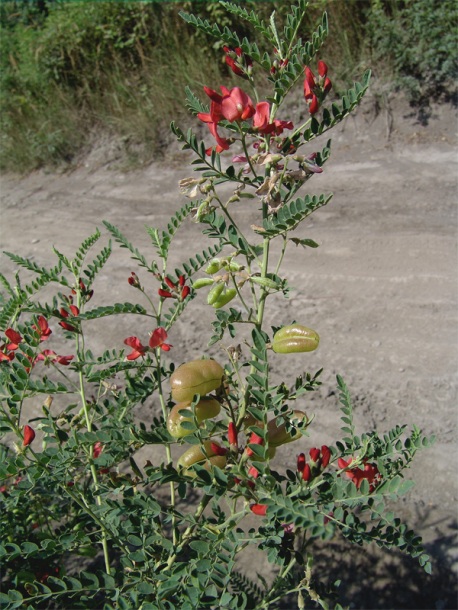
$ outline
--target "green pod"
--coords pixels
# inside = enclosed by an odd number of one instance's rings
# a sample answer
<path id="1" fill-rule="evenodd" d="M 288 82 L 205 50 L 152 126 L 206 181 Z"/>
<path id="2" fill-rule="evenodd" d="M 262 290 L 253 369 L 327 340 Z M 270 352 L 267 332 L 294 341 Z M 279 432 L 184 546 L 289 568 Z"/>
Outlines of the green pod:
<path id="1" fill-rule="evenodd" d="M 227 460 L 226 456 L 216 455 L 197 463 L 208 471 L 211 471 L 214 466 L 218 467 L 222 469 L 226 466 Z M 192 478 L 196 478 L 197 476 L 196 472 L 192 468 L 184 469 L 183 474 Z"/>
<path id="2" fill-rule="evenodd" d="M 182 426 L 183 422 L 194 422 L 193 416 L 187 416 L 180 413 L 181 410 L 191 409 L 192 400 L 178 403 L 171 410 L 167 418 L 167 428 L 171 436 L 175 438 L 182 438 L 193 433 L 193 431 Z M 216 399 L 208 397 L 204 397 L 194 406 L 194 414 L 199 424 L 203 421 L 217 416 L 220 412 L 221 408 L 220 404 Z"/>
<path id="3" fill-rule="evenodd" d="M 319 336 L 315 331 L 299 324 L 294 324 L 292 325 L 283 327 L 275 333 L 272 344 L 273 351 L 277 353 L 288 353 L 307 352 L 314 351 L 319 346 Z"/>
<path id="4" fill-rule="evenodd" d="M 189 361 L 177 368 L 170 378 L 171 390 L 173 400 L 177 402 L 182 402 L 191 401 L 196 394 L 203 396 L 216 389 L 221 386 L 224 373 L 224 369 L 214 360 L 210 359 L 202 360 Z"/>
<path id="5" fill-rule="evenodd" d="M 218 309 L 224 306 L 228 303 L 233 300 L 237 293 L 236 289 L 234 288 L 228 288 L 228 289 L 221 293 L 217 299 L 212 303 L 212 306 L 216 309 Z"/>
<path id="6" fill-rule="evenodd" d="M 267 423 L 268 434 L 267 432 L 269 447 L 277 447 L 284 444 L 292 442 L 301 438 L 302 434 L 300 430 L 296 430 L 296 434 L 292 434 L 286 431 L 286 424 L 277 425 L 276 418 Z M 299 410 L 294 410 L 291 420 L 293 424 L 295 420 L 300 421 L 306 420 L 308 426 L 308 418 L 306 413 Z"/>
<path id="7" fill-rule="evenodd" d="M 182 470 L 189 476 L 195 476 L 195 472 L 190 467 L 195 464 L 199 464 L 203 466 L 208 470 L 215 465 L 223 469 L 226 464 L 226 457 L 224 456 L 215 454 L 211 447 L 212 443 L 220 448 L 219 444 L 209 440 L 205 440 L 202 446 L 195 445 L 186 450 L 179 458 L 177 464 L 177 469 Z"/>
<path id="8" fill-rule="evenodd" d="M 193 289 L 197 290 L 204 287 L 214 284 L 214 280 L 210 278 L 201 278 L 196 280 L 195 280 L 192 285 Z"/>
<path id="9" fill-rule="evenodd" d="M 274 289 L 278 288 L 277 282 L 268 278 L 263 278 L 255 276 L 253 276 L 249 279 L 253 282 L 263 287 Z"/>
<path id="10" fill-rule="evenodd" d="M 208 304 L 213 306 L 214 304 L 219 298 L 225 288 L 225 286 L 224 282 L 217 282 L 210 291 L 207 296 L 207 302 Z"/>
<path id="11" fill-rule="evenodd" d="M 223 263 L 220 259 L 214 258 L 216 259 L 212 259 L 205 270 L 207 274 L 211 275 L 217 272 L 222 268 L 223 264 Z"/>

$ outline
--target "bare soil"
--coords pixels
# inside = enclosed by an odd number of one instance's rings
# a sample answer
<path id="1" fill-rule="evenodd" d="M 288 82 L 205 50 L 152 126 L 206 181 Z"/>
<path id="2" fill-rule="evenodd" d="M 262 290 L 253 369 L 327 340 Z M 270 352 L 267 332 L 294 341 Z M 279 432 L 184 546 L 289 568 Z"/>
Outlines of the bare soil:
<path id="1" fill-rule="evenodd" d="M 402 517 L 421 534 L 433 559 L 433 575 L 425 575 L 414 560 L 372 549 L 363 552 L 337 540 L 320 549 L 316 568 L 333 580 L 342 579 L 342 595 L 353 608 L 456 608 L 457 528 L 457 296 L 457 184 L 456 113 L 450 106 L 435 106 L 426 126 L 419 123 L 406 104 L 379 112 L 371 99 L 333 135 L 333 152 L 324 172 L 307 183 L 310 192 L 335 192 L 331 204 L 315 213 L 297 233 L 321 244 L 317 250 L 290 249 L 284 267 L 292 287 L 289 300 L 274 301 L 267 320 L 278 325 L 297 319 L 320 332 L 321 348 L 310 354 L 272 359 L 274 373 L 287 381 L 304 368 L 313 372 L 324 366 L 321 389 L 303 403 L 306 411 L 316 413 L 311 436 L 301 446 L 287 445 L 278 454 L 278 468 L 293 467 L 297 452 L 334 441 L 341 436 L 335 374 L 342 374 L 353 394 L 358 433 L 377 427 L 382 432 L 398 424 L 416 425 L 437 439 L 433 447 L 420 453 L 409 471 L 417 486 L 396 508 Z M 60 173 L 35 172 L 25 177 L 4 175 L 1 190 L 1 250 L 15 252 L 45 266 L 54 264 L 53 245 L 70 257 L 79 245 L 97 226 L 106 234 L 101 222 L 104 218 L 121 229 L 149 259 L 155 256 L 144 226 L 164 227 L 172 214 L 185 202 L 178 189 L 178 180 L 191 175 L 191 167 L 182 165 L 183 155 L 172 147 L 167 162 L 126 173 L 104 148 L 98 149 L 70 172 Z M 176 363 L 208 353 L 223 358 L 216 346 L 208 350 L 211 315 L 200 292 L 168 337 L 175 348 L 170 354 Z M 117 247 L 95 286 L 94 306 L 137 299 L 126 279 L 135 267 L 127 252 Z M 91 345 L 95 353 L 122 346 L 123 338 L 134 334 L 146 339 L 149 331 L 144 320 L 133 316 L 100 323 Z M 195 223 L 187 222 L 175 241 L 174 263 L 206 246 Z M 248 202 L 233 209 L 244 228 L 258 221 L 256 204 Z M 265 575 L 272 570 L 266 561 L 255 554 L 256 571 Z M 138 413 L 147 423 L 158 408 L 152 403 Z M 2 272 L 12 279 L 15 266 L 3 256 Z M 52 347 L 58 351 L 60 332 L 56 329 Z M 139 275 L 146 284 L 150 281 L 140 269 Z M 254 559 L 250 556 L 246 565 L 252 568 Z M 154 457 L 149 448 L 143 458 Z"/>

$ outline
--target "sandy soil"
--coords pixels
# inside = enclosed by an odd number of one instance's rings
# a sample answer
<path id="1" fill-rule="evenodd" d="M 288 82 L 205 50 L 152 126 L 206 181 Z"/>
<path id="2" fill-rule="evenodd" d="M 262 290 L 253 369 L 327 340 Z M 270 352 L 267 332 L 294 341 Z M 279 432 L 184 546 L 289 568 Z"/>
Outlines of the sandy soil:
<path id="1" fill-rule="evenodd" d="M 400 514 L 422 535 L 435 563 L 432 577 L 423 576 L 415 561 L 386 555 L 374 549 L 349 554 L 348 547 L 333 543 L 324 548 L 317 568 L 329 571 L 330 581 L 340 577 L 349 583 L 342 595 L 357 608 L 456 608 L 457 448 L 457 339 L 456 308 L 458 295 L 456 246 L 457 242 L 456 202 L 457 188 L 456 115 L 447 105 L 435 108 L 427 126 L 420 125 L 405 106 L 391 114 L 376 114 L 370 102 L 334 136 L 332 157 L 324 173 L 308 183 L 310 192 L 335 192 L 332 202 L 313 216 L 297 233 L 320 243 L 318 250 L 290 250 L 284 265 L 293 288 L 289 301 L 278 300 L 267 316 L 274 323 L 287 323 L 296 318 L 319 331 L 321 347 L 305 359 L 292 356 L 285 371 L 285 359 L 273 360 L 274 373 L 285 378 L 303 368 L 312 371 L 324 366 L 323 386 L 304 407 L 317 415 L 308 445 L 332 444 L 341 435 L 334 374 L 342 374 L 352 391 L 359 433 L 375 426 L 382 432 L 398 423 L 414 424 L 438 438 L 433 448 L 420 453 L 410 472 L 417 486 L 399 506 Z M 104 218 L 117 226 L 149 257 L 155 256 L 143 226 L 164 226 L 170 215 L 185 202 L 176 188 L 179 179 L 191 175 L 189 167 L 181 168 L 171 151 L 169 162 L 132 172 L 122 172 L 114 161 L 98 150 L 71 172 L 50 174 L 42 171 L 23 177 L 4 175 L 1 190 L 1 250 L 16 252 L 43 265 L 53 264 L 52 244 L 69 256 Z M 171 343 L 180 348 L 170 354 L 180 362 L 208 351 L 206 347 L 210 334 L 209 313 L 201 293 L 170 334 Z M 135 266 L 125 251 L 115 247 L 114 254 L 95 286 L 94 306 L 136 298 L 126 279 Z M 133 333 L 146 338 L 149 330 L 142 319 L 131 317 L 103 324 L 92 345 L 95 351 L 122 346 L 123 339 Z M 174 256 L 192 255 L 196 245 L 206 247 L 195 224 L 187 223 L 176 239 Z M 237 212 L 240 223 L 247 227 L 257 221 L 256 206 L 245 204 Z M 290 444 L 279 451 L 279 466 L 293 465 L 299 448 Z M 9 259 L 2 258 L 2 272 L 11 278 L 14 268 Z M 266 574 L 270 566 L 259 559 L 257 571 Z M 148 420 L 151 404 L 138 415 Z M 222 358 L 215 346 L 209 352 Z"/>

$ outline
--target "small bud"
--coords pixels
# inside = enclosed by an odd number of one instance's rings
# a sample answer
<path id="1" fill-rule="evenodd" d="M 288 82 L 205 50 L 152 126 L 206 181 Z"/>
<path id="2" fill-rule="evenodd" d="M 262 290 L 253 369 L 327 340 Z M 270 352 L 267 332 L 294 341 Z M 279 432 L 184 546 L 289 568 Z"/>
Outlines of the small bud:
<path id="1" fill-rule="evenodd" d="M 309 465 L 307 464 L 306 464 L 303 471 L 302 472 L 302 478 L 305 482 L 309 482 L 311 478 L 311 470 Z"/>
<path id="2" fill-rule="evenodd" d="M 300 453 L 298 457 L 297 458 L 297 468 L 298 472 L 303 472 L 304 469 L 306 464 L 305 455 L 304 453 Z"/>
<path id="3" fill-rule="evenodd" d="M 237 430 L 234 423 L 230 421 L 228 428 L 228 440 L 232 450 L 237 450 L 238 446 Z"/>

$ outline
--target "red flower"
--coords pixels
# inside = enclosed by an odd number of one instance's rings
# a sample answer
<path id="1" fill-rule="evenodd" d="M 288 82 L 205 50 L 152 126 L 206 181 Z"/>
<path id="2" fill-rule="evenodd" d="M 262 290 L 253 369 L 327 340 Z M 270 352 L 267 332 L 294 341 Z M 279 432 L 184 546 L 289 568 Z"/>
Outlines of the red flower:
<path id="1" fill-rule="evenodd" d="M 332 84 L 330 80 L 327 76 L 328 67 L 323 61 L 319 61 L 318 66 L 319 80 L 317 84 L 313 73 L 309 67 L 305 66 L 304 95 L 305 99 L 309 106 L 309 111 L 311 115 L 315 114 L 318 110 L 320 104 L 332 87 Z"/>
<path id="2" fill-rule="evenodd" d="M 23 445 L 24 447 L 30 445 L 33 441 L 35 437 L 35 432 L 32 427 L 28 426 L 30 425 L 25 425 L 23 431 Z"/>
<path id="3" fill-rule="evenodd" d="M 267 506 L 262 504 L 253 504 L 251 505 L 250 506 L 250 510 L 256 515 L 261 516 L 265 516 L 267 512 Z"/>
<path id="4" fill-rule="evenodd" d="M 309 452 L 310 457 L 313 462 L 318 462 L 320 455 L 320 450 L 317 448 L 311 448 Z"/>
<path id="5" fill-rule="evenodd" d="M 306 464 L 302 472 L 302 478 L 305 482 L 309 482 L 311 480 L 312 476 L 311 469 L 309 465 L 310 464 Z"/>
<path id="6" fill-rule="evenodd" d="M 223 46 L 223 49 L 226 55 L 225 62 L 233 72 L 237 75 L 247 78 L 246 71 L 239 65 L 241 64 L 236 62 L 244 57 L 247 67 L 252 67 L 252 61 L 250 57 L 244 56 L 241 47 L 232 48 L 227 46 Z"/>
<path id="7" fill-rule="evenodd" d="M 137 288 L 141 288 L 140 280 L 135 272 L 131 272 L 131 274 L 128 278 L 128 280 L 127 280 L 130 285 Z"/>
<path id="8" fill-rule="evenodd" d="M 123 342 L 134 350 L 127 356 L 127 360 L 134 360 L 140 357 L 145 355 L 148 350 L 148 346 L 143 346 L 138 338 L 134 336 L 125 339 Z"/>
<path id="9" fill-rule="evenodd" d="M 175 283 L 168 277 L 164 277 L 164 281 L 170 290 L 165 289 L 161 288 L 158 291 L 159 296 L 163 298 L 176 298 L 180 297 L 182 301 L 189 295 L 191 291 L 189 286 L 185 286 L 186 279 L 184 275 L 180 275 L 178 279 L 178 285 Z"/>
<path id="10" fill-rule="evenodd" d="M 318 72 L 321 78 L 322 76 L 322 78 L 326 77 L 328 70 L 327 64 L 323 61 L 322 60 L 318 61 Z"/>
<path id="11" fill-rule="evenodd" d="M 6 349 L 9 350 L 13 351 L 17 349 L 22 341 L 22 337 L 21 336 L 18 332 L 11 328 L 8 328 L 5 332 L 6 337 L 10 340 L 10 344 L 6 344 Z"/>
<path id="12" fill-rule="evenodd" d="M 212 451 L 215 455 L 222 456 L 226 455 L 228 450 L 226 448 L 222 447 L 216 443 L 215 442 L 211 442 L 210 446 Z"/>
<path id="13" fill-rule="evenodd" d="M 253 432 L 250 437 L 248 443 L 249 444 L 263 445 L 263 440 L 260 436 Z M 254 451 L 249 447 L 247 447 L 245 451 L 246 451 L 246 455 L 250 457 L 254 454 Z"/>
<path id="14" fill-rule="evenodd" d="M 165 341 L 167 338 L 167 333 L 165 329 L 161 327 L 155 329 L 152 334 L 149 342 L 149 346 L 154 349 L 159 347 L 165 351 L 170 351 L 172 345 L 165 343 Z"/>
<path id="15" fill-rule="evenodd" d="M 184 286 L 181 292 L 181 299 L 183 300 L 188 297 L 191 291 L 189 286 Z"/>
<path id="16" fill-rule="evenodd" d="M 363 480 L 367 479 L 370 485 L 370 493 L 374 490 L 376 486 L 380 482 L 381 476 L 376 465 L 370 463 L 364 462 L 364 469 L 357 467 L 350 469 L 349 467 L 353 460 L 352 457 L 347 461 L 342 458 L 338 458 L 338 464 L 339 468 L 346 469 L 345 472 L 346 476 L 351 479 L 358 489 L 359 489 Z"/>
<path id="17" fill-rule="evenodd" d="M 174 296 L 171 292 L 160 288 L 159 290 L 158 288 L 158 294 L 163 298 L 174 298 Z"/>
<path id="18" fill-rule="evenodd" d="M 228 440 L 232 450 L 237 450 L 238 446 L 237 430 L 235 424 L 231 421 L 228 426 Z"/>
<path id="19" fill-rule="evenodd" d="M 72 316 L 79 316 L 79 311 L 78 307 L 74 305 L 69 305 L 70 313 L 65 309 L 61 307 L 60 314 L 61 316 L 66 319 Z M 70 324 L 64 320 L 64 321 L 59 322 L 59 325 L 66 330 L 70 332 L 78 332 L 78 329 L 74 325 Z"/>
<path id="20" fill-rule="evenodd" d="M 36 325 L 32 325 L 32 327 L 36 332 L 40 334 L 40 342 L 47 340 L 52 333 L 51 328 L 50 330 L 47 320 L 43 317 L 45 316 L 40 315 L 37 320 L 38 324 L 38 328 Z"/>
<path id="21" fill-rule="evenodd" d="M 253 466 L 252 465 L 248 471 L 248 475 L 254 477 L 252 478 L 257 478 L 259 474 L 258 470 Z"/>
<path id="22" fill-rule="evenodd" d="M 96 442 L 93 447 L 93 458 L 95 459 L 99 457 L 103 450 L 103 444 L 99 441 L 100 442 Z"/>
<path id="23" fill-rule="evenodd" d="M 306 464 L 305 455 L 306 454 L 302 453 L 297 457 L 297 468 L 298 472 L 303 472 L 304 469 Z"/>

